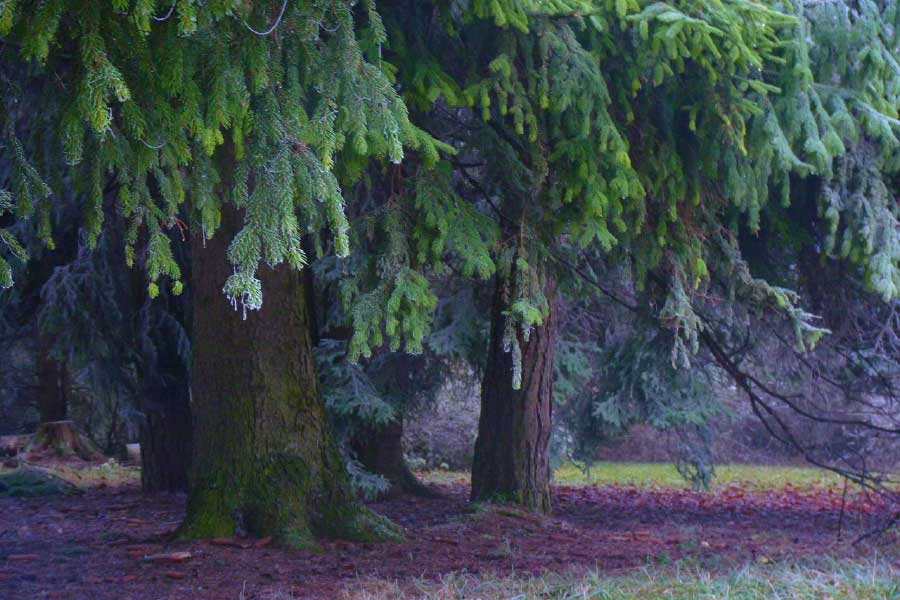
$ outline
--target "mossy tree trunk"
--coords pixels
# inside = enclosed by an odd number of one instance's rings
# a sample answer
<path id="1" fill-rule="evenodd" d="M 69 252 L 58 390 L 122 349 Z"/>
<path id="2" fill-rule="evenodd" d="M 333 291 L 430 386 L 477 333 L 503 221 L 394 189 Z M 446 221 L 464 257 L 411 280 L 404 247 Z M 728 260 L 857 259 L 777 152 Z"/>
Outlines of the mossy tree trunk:
<path id="1" fill-rule="evenodd" d="M 403 493 L 429 497 L 435 495 L 431 490 L 417 479 L 408 466 L 404 457 L 402 444 L 403 428 L 403 417 L 399 414 L 394 420 L 382 426 L 370 426 L 364 428 L 353 436 L 352 447 L 357 458 L 368 471 L 382 476 L 388 481 L 389 488 L 381 497 L 395 497 Z"/>
<path id="2" fill-rule="evenodd" d="M 263 266 L 260 274 L 265 295 L 263 309 L 243 314 L 233 309 L 222 295 L 222 286 L 232 270 L 226 256 L 227 244 L 240 227 L 241 217 L 233 208 L 223 208 L 222 226 L 213 239 L 205 242 L 195 233 L 192 248 L 193 338 L 192 405 L 195 426 L 191 486 L 182 536 L 198 538 L 230 536 L 243 530 L 258 536 L 270 535 L 291 546 L 313 546 L 317 536 L 372 540 L 397 537 L 395 525 L 360 506 L 351 488 L 345 466 L 337 448 L 320 395 L 312 351 L 309 306 L 301 274 L 284 265 L 271 269 Z"/>
<path id="3" fill-rule="evenodd" d="M 526 340 L 521 331 L 516 332 L 521 351 L 521 386 L 514 390 L 514 361 L 512 352 L 506 351 L 503 341 L 508 309 L 514 296 L 515 271 L 512 286 L 498 279 L 492 313 L 491 339 L 485 373 L 482 383 L 481 411 L 473 461 L 471 500 L 476 501 L 494 501 L 514 503 L 536 512 L 549 512 L 551 507 L 549 481 L 550 476 L 548 447 L 550 438 L 553 397 L 553 362 L 557 328 L 558 308 L 556 285 L 552 279 L 545 278 L 544 294 L 548 301 L 550 310 L 542 325 L 535 327 Z"/>

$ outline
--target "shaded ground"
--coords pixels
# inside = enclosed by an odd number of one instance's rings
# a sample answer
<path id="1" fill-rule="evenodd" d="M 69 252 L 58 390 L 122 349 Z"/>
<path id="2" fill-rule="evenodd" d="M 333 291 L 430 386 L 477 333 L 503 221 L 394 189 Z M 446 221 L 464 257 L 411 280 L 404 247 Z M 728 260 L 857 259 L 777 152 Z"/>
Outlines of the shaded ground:
<path id="1" fill-rule="evenodd" d="M 842 541 L 837 535 L 841 511 L 841 489 L 752 491 L 734 484 L 711 494 L 666 488 L 659 489 L 618 486 L 555 488 L 553 517 L 537 517 L 501 507 L 489 510 L 468 507 L 464 482 L 449 482 L 435 486 L 446 496 L 439 499 L 403 498 L 372 506 L 408 529 L 408 541 L 398 544 L 357 544 L 327 541 L 319 553 L 279 549 L 261 539 L 187 543 L 168 542 L 183 513 L 184 496 L 143 496 L 134 484 L 96 489 L 75 497 L 0 499 L 0 598 L 31 599 L 237 599 L 266 598 L 276 589 L 295 598 L 331 598 L 369 578 L 405 581 L 420 577 L 433 578 L 454 571 L 508 575 L 597 568 L 602 572 L 622 573 L 639 566 L 689 559 L 711 569 L 750 559 L 760 564 L 808 556 L 858 557 L 873 552 L 873 547 L 848 543 L 885 511 L 859 496 L 850 496 L 844 508 Z M 146 556 L 178 552 L 177 561 L 147 560 Z M 878 553 L 897 551 L 882 540 Z"/>

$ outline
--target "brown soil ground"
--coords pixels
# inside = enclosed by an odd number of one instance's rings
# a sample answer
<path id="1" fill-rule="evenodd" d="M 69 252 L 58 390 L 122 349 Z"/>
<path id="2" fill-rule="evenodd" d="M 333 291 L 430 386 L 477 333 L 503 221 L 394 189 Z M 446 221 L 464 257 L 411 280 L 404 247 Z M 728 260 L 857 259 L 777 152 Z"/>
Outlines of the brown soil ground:
<path id="1" fill-rule="evenodd" d="M 277 590 L 296 600 L 337 598 L 370 577 L 407 582 L 458 571 L 504 575 L 596 569 L 606 573 L 622 573 L 648 564 L 663 565 L 686 558 L 713 570 L 749 560 L 765 562 L 814 556 L 859 557 L 872 553 L 896 552 L 896 541 L 882 536 L 876 541 L 853 545 L 852 540 L 885 517 L 886 508 L 856 495 L 849 498 L 843 509 L 840 490 L 753 492 L 732 486 L 714 494 L 668 489 L 641 489 L 617 486 L 554 489 L 554 515 L 544 518 L 506 508 L 474 509 L 467 504 L 467 489 L 461 482 L 434 486 L 444 496 L 436 499 L 405 497 L 371 505 L 406 528 L 408 540 L 402 543 L 365 544 L 325 541 L 319 553 L 279 548 L 265 540 L 240 539 L 186 543 L 171 540 L 184 511 L 184 496 L 173 495 L 145 496 L 131 483 L 114 487 L 93 488 L 80 496 L 0 500 L 0 599 L 128 600 L 268 598 Z M 182 553 L 169 562 L 146 558 L 163 553 Z"/>

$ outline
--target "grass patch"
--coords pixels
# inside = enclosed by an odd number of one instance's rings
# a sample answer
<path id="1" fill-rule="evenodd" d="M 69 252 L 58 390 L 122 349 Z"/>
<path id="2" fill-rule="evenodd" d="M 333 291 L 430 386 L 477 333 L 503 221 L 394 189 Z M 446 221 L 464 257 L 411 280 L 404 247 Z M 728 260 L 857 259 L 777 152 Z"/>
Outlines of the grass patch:
<path id="1" fill-rule="evenodd" d="M 650 568 L 633 575 L 611 577 L 596 573 L 578 576 L 550 576 L 534 578 L 498 578 L 451 574 L 438 581 L 418 581 L 406 585 L 374 580 L 355 585 L 340 597 L 344 600 L 445 600 L 450 599 L 509 600 L 632 600 L 663 599 L 679 600 L 722 599 L 742 600 L 759 599 L 788 599 L 897 600 L 900 596 L 900 572 L 883 563 L 839 563 L 831 561 L 769 567 L 748 566 L 727 574 L 717 574 L 677 565 L 664 569 Z"/>
<path id="2" fill-rule="evenodd" d="M 417 471 L 416 474 L 420 479 L 427 483 L 442 484 L 463 484 L 468 485 L 470 481 L 470 473 L 465 472 L 442 470 L 431 470 Z"/>
<path id="3" fill-rule="evenodd" d="M 640 487 L 691 488 L 691 483 L 682 478 L 673 463 L 627 463 L 597 462 L 591 467 L 589 475 L 581 468 L 571 463 L 563 465 L 554 472 L 554 482 L 563 485 L 627 485 Z M 832 472 L 813 467 L 753 465 L 732 464 L 717 466 L 712 489 L 716 490 L 736 483 L 755 491 L 763 491 L 783 489 L 789 486 L 802 491 L 843 485 L 843 480 Z M 419 477 L 428 483 L 449 484 L 469 484 L 469 474 L 455 471 L 433 470 L 418 473 Z"/>
<path id="4" fill-rule="evenodd" d="M 114 459 L 110 459 L 103 463 L 84 463 L 73 461 L 69 463 L 61 461 L 37 464 L 23 463 L 22 467 L 28 470 L 44 473 L 52 477 L 58 478 L 81 489 L 100 487 L 114 487 L 139 484 L 141 477 L 140 468 L 120 464 Z M 0 467 L 0 478 L 11 476 L 19 470 L 4 467 Z"/>
<path id="5" fill-rule="evenodd" d="M 78 487 L 94 487 L 103 486 L 116 487 L 125 485 L 140 484 L 141 477 L 140 468 L 136 467 L 123 465 L 114 459 L 110 459 L 103 463 L 89 468 L 75 469 L 66 469 L 65 467 L 50 469 L 54 474 L 70 481 Z"/>
<path id="6" fill-rule="evenodd" d="M 554 478 L 557 483 L 566 485 L 609 484 L 632 485 L 642 487 L 661 487 L 684 488 L 690 487 L 691 483 L 682 478 L 672 463 L 622 463 L 598 462 L 591 467 L 589 476 L 585 471 L 573 464 L 564 465 L 555 471 Z M 739 484 L 761 491 L 784 488 L 790 486 L 800 489 L 811 489 L 843 485 L 842 479 L 834 473 L 812 467 L 746 465 L 735 464 L 717 466 L 713 489 Z"/>

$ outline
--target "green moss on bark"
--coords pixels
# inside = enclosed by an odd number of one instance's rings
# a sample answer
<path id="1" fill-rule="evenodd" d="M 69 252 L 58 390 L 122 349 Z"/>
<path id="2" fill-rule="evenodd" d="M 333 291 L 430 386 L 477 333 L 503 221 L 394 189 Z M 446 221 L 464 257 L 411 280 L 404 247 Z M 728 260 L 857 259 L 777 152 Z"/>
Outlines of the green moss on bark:
<path id="1" fill-rule="evenodd" d="M 236 508 L 228 500 L 228 495 L 222 487 L 210 482 L 203 482 L 195 485 L 190 494 L 187 509 L 187 515 L 179 530 L 180 537 L 187 539 L 195 539 L 225 537 L 235 535 L 237 524 L 235 512 Z"/>
<path id="2" fill-rule="evenodd" d="M 248 313 L 246 320 L 221 297 L 221 286 L 231 269 L 226 257 L 227 243 L 240 226 L 240 219 L 233 209 L 224 207 L 222 230 L 204 246 L 200 238 L 194 240 L 193 288 L 194 298 L 192 409 L 195 423 L 193 474 L 186 518 L 181 530 L 183 537 L 225 537 L 242 530 L 256 536 L 271 536 L 282 544 L 311 549 L 319 536 L 368 541 L 398 539 L 399 527 L 361 506 L 354 493 L 332 434 L 320 393 L 313 356 L 307 290 L 299 274 L 284 265 L 260 273 L 267 299 L 260 311 Z"/>

